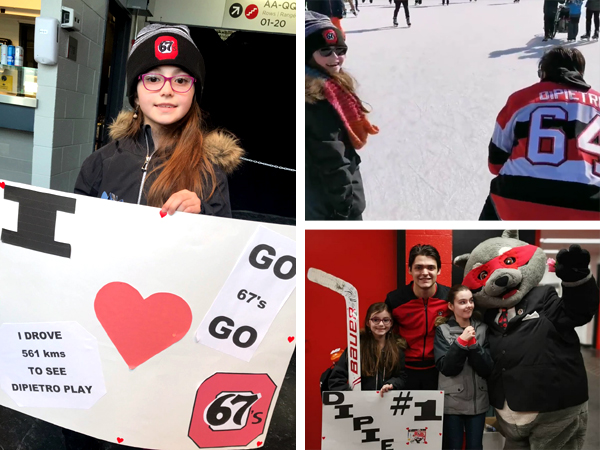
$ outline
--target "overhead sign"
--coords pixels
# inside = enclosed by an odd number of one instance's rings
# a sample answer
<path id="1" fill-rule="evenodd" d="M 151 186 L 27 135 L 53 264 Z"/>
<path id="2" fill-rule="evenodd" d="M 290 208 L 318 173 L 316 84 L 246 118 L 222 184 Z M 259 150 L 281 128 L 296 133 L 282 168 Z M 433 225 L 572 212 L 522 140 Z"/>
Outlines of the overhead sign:
<path id="1" fill-rule="evenodd" d="M 444 391 L 401 391 L 393 390 L 386 392 L 382 398 L 376 391 L 357 391 L 327 392 L 323 393 L 322 450 L 396 450 L 408 448 L 439 450 L 442 446 L 442 430 Z"/>
<path id="2" fill-rule="evenodd" d="M 195 450 L 201 448 L 258 448 L 264 444 L 272 415 L 295 344 L 295 227 L 291 227 L 182 213 L 161 217 L 159 209 L 75 195 L 0 181 L 0 405 L 99 439 L 134 447 L 159 450 Z M 207 335 L 210 328 L 209 311 L 222 316 L 232 313 L 229 303 L 241 309 L 242 305 L 257 309 L 260 314 L 243 316 L 231 315 L 231 320 L 241 324 L 246 318 L 259 335 L 248 358 L 197 340 L 193 334 Z M 253 262 L 264 276 L 246 275 Z M 284 287 L 272 285 L 278 274 L 284 278 Z M 220 332 L 225 334 L 228 324 L 220 324 Z M 235 335 L 244 342 L 248 333 Z"/>
<path id="3" fill-rule="evenodd" d="M 296 34 L 296 1 L 264 0 L 212 0 L 208 1 L 182 0 L 175 3 L 170 0 L 155 0 L 154 17 L 149 18 L 150 21 L 158 22 L 183 24 L 191 26 L 199 26 L 237 30 L 245 30 L 271 33 Z"/>

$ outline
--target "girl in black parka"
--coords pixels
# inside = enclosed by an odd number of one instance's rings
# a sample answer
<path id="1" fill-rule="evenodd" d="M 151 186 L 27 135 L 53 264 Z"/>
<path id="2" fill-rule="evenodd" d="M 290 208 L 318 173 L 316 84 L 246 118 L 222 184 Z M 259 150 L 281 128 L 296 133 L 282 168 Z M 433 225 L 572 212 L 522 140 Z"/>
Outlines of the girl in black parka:
<path id="1" fill-rule="evenodd" d="M 206 132 L 202 125 L 201 112 L 197 102 L 201 95 L 205 74 L 203 59 L 186 26 L 153 24 L 143 28 L 138 34 L 128 57 L 126 71 L 129 102 L 135 111 L 122 111 L 110 128 L 112 142 L 91 154 L 83 163 L 75 187 L 74 193 L 130 203 L 160 207 L 162 215 L 173 214 L 177 211 L 231 217 L 227 176 L 239 163 L 243 152 L 233 137 L 221 132 Z"/>
<path id="2" fill-rule="evenodd" d="M 363 329 L 360 335 L 361 384 L 361 390 L 379 390 L 381 395 L 390 390 L 401 390 L 406 388 L 407 376 L 404 370 L 404 350 L 406 342 L 393 333 L 393 319 L 389 307 L 384 303 L 374 303 L 368 308 Z M 328 390 L 332 391 L 351 390 L 348 381 L 348 359 L 346 349 L 335 366 L 329 378 Z"/>
<path id="3" fill-rule="evenodd" d="M 365 205 L 364 193 L 361 175 L 359 169 L 360 159 L 356 151 L 365 145 L 369 134 L 376 134 L 379 129 L 369 123 L 365 115 L 367 111 L 355 93 L 355 81 L 341 69 L 347 49 L 341 30 L 335 28 L 327 17 L 308 10 L 305 19 L 306 52 L 305 57 L 305 125 L 306 147 L 306 183 L 305 214 L 307 220 L 361 220 Z"/>

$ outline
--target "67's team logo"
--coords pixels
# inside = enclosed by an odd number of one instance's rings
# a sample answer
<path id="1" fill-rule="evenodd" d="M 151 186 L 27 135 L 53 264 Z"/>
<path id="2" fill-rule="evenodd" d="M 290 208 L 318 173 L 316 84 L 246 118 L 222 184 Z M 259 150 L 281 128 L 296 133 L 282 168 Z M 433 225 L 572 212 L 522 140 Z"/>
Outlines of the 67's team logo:
<path id="1" fill-rule="evenodd" d="M 174 37 L 170 36 L 162 36 L 157 38 L 155 42 L 155 54 L 156 58 L 160 60 L 171 59 L 175 59 L 178 54 L 178 48 L 177 41 Z"/>
<path id="2" fill-rule="evenodd" d="M 201 384 L 197 391 L 188 435 L 200 448 L 221 447 L 233 447 L 246 446 L 263 434 L 268 415 L 274 396 L 276 386 L 267 374 L 219 373 L 215 373 Z"/>

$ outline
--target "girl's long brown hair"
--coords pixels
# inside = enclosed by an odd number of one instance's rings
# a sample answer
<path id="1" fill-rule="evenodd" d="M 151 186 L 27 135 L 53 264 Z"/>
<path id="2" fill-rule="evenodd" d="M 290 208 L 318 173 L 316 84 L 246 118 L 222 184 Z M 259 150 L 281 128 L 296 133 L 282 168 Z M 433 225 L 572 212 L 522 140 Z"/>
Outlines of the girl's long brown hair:
<path id="1" fill-rule="evenodd" d="M 385 373 L 387 377 L 399 374 L 403 367 L 400 367 L 400 354 L 406 347 L 406 341 L 398 336 L 393 331 L 393 322 L 389 332 L 386 334 L 385 343 L 382 351 L 379 350 L 378 344 L 371 331 L 369 326 L 371 315 L 386 311 L 393 317 L 388 305 L 384 303 L 374 303 L 369 308 L 365 317 L 364 328 L 361 332 L 360 346 L 361 358 L 361 370 L 363 376 L 374 376 L 380 371 Z"/>
<path id="2" fill-rule="evenodd" d="M 323 68 L 312 58 L 311 58 L 308 63 L 309 66 L 320 71 L 320 72 L 324 74 L 331 79 L 348 92 L 354 95 L 359 101 L 360 107 L 363 113 L 367 114 L 371 112 L 370 110 L 365 107 L 362 100 L 361 101 L 356 92 L 357 84 L 356 79 L 347 72 L 342 69 L 337 73 L 329 73 Z"/>
<path id="3" fill-rule="evenodd" d="M 152 179 L 154 174 L 159 173 L 151 183 L 149 189 L 145 188 L 147 195 L 147 202 L 149 206 L 161 207 L 169 198 L 173 194 L 181 190 L 185 189 L 195 192 L 201 200 L 209 199 L 215 191 L 215 175 L 214 170 L 204 151 L 203 138 L 203 125 L 201 117 L 201 111 L 195 99 L 187 114 L 179 121 L 164 128 L 161 138 L 161 146 L 157 150 L 153 158 L 156 162 L 148 175 L 148 179 Z M 136 139 L 142 130 L 144 122 L 143 112 L 138 108 L 138 118 L 133 118 L 133 111 L 122 111 L 110 127 L 110 137 L 115 140 L 125 138 Z M 212 188 L 208 195 L 204 192 L 209 184 Z"/>

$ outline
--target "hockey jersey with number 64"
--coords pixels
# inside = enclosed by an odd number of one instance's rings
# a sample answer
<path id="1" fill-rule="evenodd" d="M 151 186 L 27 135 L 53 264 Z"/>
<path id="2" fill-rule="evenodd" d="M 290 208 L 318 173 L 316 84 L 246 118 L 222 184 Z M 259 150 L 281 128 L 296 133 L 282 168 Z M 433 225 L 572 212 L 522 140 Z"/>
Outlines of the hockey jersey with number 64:
<path id="1" fill-rule="evenodd" d="M 584 92 L 553 82 L 543 81 L 512 94 L 498 116 L 489 148 L 489 167 L 491 172 L 498 176 L 492 181 L 490 195 L 498 216 L 504 220 L 600 220 L 600 94 L 592 88 Z"/>

